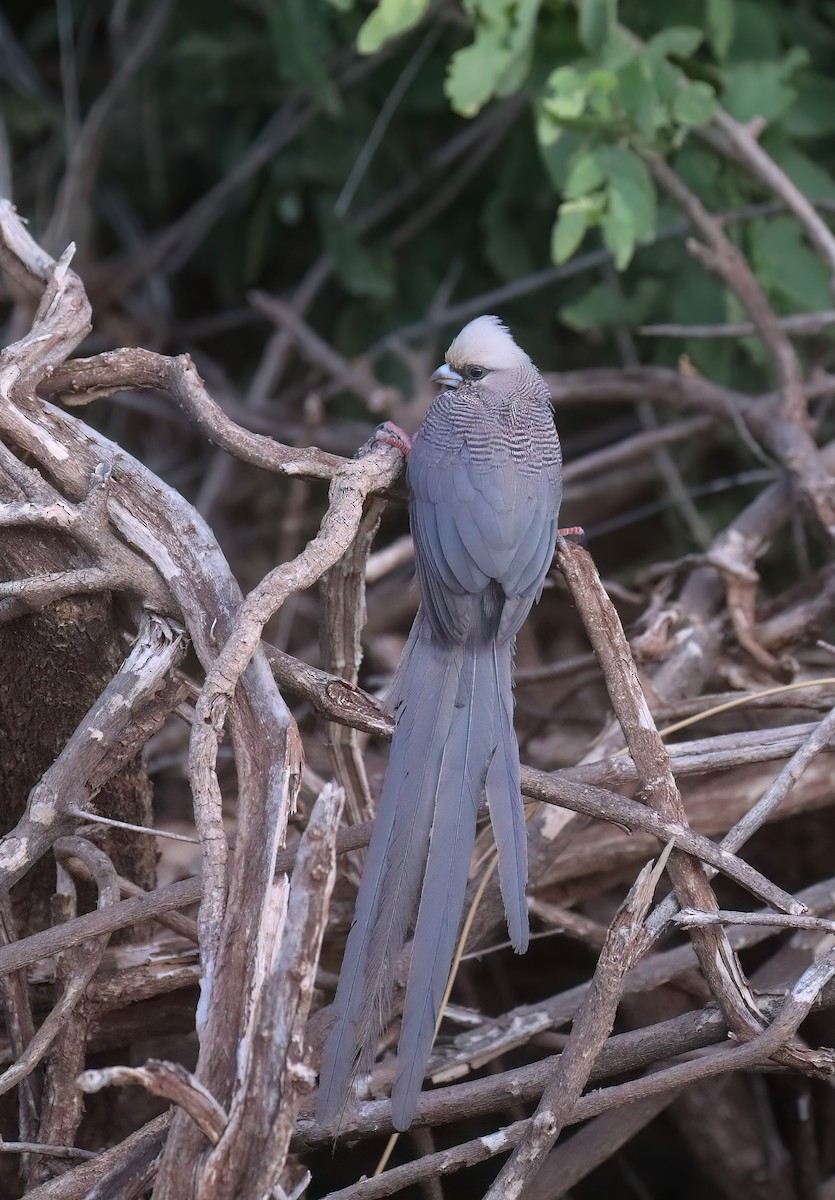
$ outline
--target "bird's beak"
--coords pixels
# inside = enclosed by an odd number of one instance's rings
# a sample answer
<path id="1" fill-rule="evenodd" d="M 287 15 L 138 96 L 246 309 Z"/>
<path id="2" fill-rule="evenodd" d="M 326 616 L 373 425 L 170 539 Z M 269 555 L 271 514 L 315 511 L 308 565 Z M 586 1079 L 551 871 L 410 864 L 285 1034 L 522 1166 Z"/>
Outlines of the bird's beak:
<path id="1" fill-rule="evenodd" d="M 445 362 L 431 375 L 431 381 L 436 383 L 445 388 L 457 388 L 463 381 L 462 376 Z"/>

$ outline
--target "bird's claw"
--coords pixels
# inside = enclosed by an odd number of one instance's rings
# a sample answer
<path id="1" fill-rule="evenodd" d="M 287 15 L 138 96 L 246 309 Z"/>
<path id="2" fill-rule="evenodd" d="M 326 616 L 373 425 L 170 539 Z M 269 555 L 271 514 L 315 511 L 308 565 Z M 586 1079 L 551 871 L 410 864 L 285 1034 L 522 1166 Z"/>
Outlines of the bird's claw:
<path id="1" fill-rule="evenodd" d="M 557 536 L 574 542 L 582 543 L 585 539 L 585 531 L 583 527 L 579 526 L 565 527 L 557 530 Z"/>
<path id="2" fill-rule="evenodd" d="M 410 436 L 400 427 L 392 421 L 386 421 L 377 427 L 374 436 L 374 442 L 390 445 L 401 451 L 406 459 L 410 455 L 412 443 Z"/>

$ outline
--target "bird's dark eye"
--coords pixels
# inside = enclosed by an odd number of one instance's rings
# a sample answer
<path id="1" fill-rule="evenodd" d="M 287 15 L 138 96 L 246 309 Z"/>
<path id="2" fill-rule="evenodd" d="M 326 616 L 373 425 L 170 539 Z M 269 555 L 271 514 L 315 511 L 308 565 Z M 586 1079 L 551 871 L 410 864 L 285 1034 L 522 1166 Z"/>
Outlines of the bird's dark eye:
<path id="1" fill-rule="evenodd" d="M 479 380 L 484 377 L 485 372 L 484 368 L 477 366 L 473 366 L 468 368 L 467 367 L 466 375 L 471 380 Z"/>

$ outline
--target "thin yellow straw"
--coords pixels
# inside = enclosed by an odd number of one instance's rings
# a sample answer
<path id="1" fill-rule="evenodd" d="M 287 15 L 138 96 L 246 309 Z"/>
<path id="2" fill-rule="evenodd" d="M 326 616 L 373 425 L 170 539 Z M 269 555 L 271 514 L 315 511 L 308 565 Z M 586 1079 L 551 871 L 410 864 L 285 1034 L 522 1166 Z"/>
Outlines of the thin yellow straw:
<path id="1" fill-rule="evenodd" d="M 818 679 L 802 681 L 746 694 L 703 711 L 663 728 L 659 732 L 662 737 L 670 734 L 715 715 L 744 705 L 750 701 L 797 690 L 829 684 L 835 684 L 835 677 L 824 677 Z"/>

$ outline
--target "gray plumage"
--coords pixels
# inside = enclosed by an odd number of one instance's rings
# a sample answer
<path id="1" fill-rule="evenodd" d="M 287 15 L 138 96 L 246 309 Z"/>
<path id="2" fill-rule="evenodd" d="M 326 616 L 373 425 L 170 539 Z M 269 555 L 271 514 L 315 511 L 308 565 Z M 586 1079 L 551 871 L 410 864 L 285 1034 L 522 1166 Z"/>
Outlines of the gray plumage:
<path id="1" fill-rule="evenodd" d="M 484 316 L 469 323 L 453 342 L 435 379 L 443 385 L 413 442 L 408 465 L 410 516 L 421 605 L 392 688 L 397 725 L 334 1004 L 337 1020 L 325 1048 L 316 1118 L 329 1125 L 338 1119 L 356 1074 L 370 1069 L 388 1013 L 395 968 L 417 910 L 392 1102 L 395 1128 L 407 1129 L 412 1121 L 451 964 L 461 918 L 479 805 L 486 798 L 498 851 L 499 878 L 511 943 L 518 953 L 528 948 L 527 854 L 518 747 L 513 727 L 512 667 L 515 636 L 539 596 L 553 557 L 562 487 L 560 450 L 547 386 L 536 368 L 496 317 Z"/>

